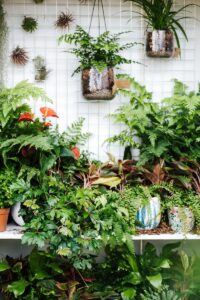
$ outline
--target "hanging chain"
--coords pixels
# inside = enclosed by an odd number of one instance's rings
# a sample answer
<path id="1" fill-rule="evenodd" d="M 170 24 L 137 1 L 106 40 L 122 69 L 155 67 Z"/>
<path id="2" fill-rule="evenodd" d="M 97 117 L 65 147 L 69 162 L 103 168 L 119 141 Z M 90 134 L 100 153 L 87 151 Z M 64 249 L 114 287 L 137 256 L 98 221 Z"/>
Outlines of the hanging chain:
<path id="1" fill-rule="evenodd" d="M 90 33 L 92 25 L 92 22 L 94 17 L 94 13 L 96 5 L 97 3 L 98 15 L 98 32 L 100 36 L 101 30 L 101 21 L 100 10 L 102 10 L 103 16 L 104 25 L 106 32 L 107 30 L 107 26 L 106 22 L 105 13 L 103 2 L 103 0 L 94 0 L 92 11 L 89 27 L 89 33 Z"/>

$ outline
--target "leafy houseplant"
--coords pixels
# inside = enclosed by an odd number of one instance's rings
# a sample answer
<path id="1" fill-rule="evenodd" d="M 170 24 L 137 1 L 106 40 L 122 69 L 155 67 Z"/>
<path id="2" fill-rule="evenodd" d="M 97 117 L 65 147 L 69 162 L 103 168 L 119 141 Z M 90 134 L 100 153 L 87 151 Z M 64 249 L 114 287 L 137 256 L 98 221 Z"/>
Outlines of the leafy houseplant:
<path id="1" fill-rule="evenodd" d="M 8 219 L 9 211 L 10 213 L 10 208 L 14 203 L 14 194 L 10 187 L 15 178 L 15 175 L 11 170 L 1 169 L 0 174 L 0 232 L 6 230 L 7 223 Z"/>
<path id="2" fill-rule="evenodd" d="M 146 52 L 149 57 L 172 57 L 174 45 L 173 40 L 173 35 L 175 36 L 178 48 L 180 48 L 180 43 L 178 30 L 180 30 L 186 39 L 187 41 L 187 35 L 180 21 L 190 17 L 187 15 L 182 16 L 178 14 L 182 12 L 187 12 L 187 8 L 196 5 L 194 4 L 188 4 L 176 10 L 175 11 L 174 6 L 175 0 L 124 0 L 126 1 L 130 1 L 138 8 L 144 10 L 141 14 L 147 24 L 147 28 L 151 28 L 152 31 L 147 32 Z"/>
<path id="3" fill-rule="evenodd" d="M 82 82 L 83 94 L 85 98 L 89 100 L 96 99 L 109 100 L 114 97 L 113 89 L 114 83 L 114 72 L 113 67 L 124 64 L 128 64 L 135 61 L 127 59 L 121 55 L 121 52 L 135 45 L 137 43 L 128 43 L 120 46 L 119 40 L 121 35 L 125 33 L 111 34 L 108 31 L 95 38 L 88 33 L 81 27 L 77 25 L 76 30 L 73 34 L 66 34 L 60 37 L 59 42 L 65 42 L 69 44 L 74 44 L 74 48 L 68 51 L 73 54 L 78 58 L 80 66 L 75 70 L 73 74 L 77 73 L 82 72 Z"/>

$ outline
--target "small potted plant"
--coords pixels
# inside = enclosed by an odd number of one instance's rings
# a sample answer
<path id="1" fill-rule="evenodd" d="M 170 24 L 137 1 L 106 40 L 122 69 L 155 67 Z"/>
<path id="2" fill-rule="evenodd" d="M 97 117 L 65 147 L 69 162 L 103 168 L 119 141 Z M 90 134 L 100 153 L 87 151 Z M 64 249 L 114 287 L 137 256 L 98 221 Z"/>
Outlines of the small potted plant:
<path id="1" fill-rule="evenodd" d="M 185 12 L 188 7 L 195 5 L 196 4 L 188 4 L 176 10 L 174 8 L 174 0 L 125 0 L 125 1 L 130 1 L 138 8 L 143 10 L 142 16 L 147 24 L 146 49 L 147 56 L 152 57 L 160 57 L 167 58 L 172 57 L 174 50 L 174 36 L 177 43 L 178 48 L 180 48 L 180 43 L 178 30 L 182 33 L 186 40 L 188 39 L 185 30 L 181 24 L 181 21 L 189 17 L 186 12 L 183 16 L 179 16 L 181 12 Z M 142 11 L 139 11 L 140 16 Z"/>
<path id="2" fill-rule="evenodd" d="M 194 191 L 188 190 L 190 191 L 180 189 L 178 188 L 173 188 L 172 194 L 170 196 L 166 197 L 164 206 L 167 208 L 167 212 L 170 226 L 175 232 L 182 233 L 186 233 L 192 231 L 196 223 L 196 228 L 199 232 L 200 209 L 199 198 L 200 197 L 193 192 Z"/>
<path id="3" fill-rule="evenodd" d="M 112 34 L 108 31 L 103 33 L 97 37 L 93 37 L 88 33 L 81 27 L 77 25 L 75 32 L 72 34 L 66 34 L 60 37 L 59 41 L 74 45 L 74 48 L 73 48 L 67 52 L 74 54 L 78 58 L 79 62 L 78 68 L 74 71 L 73 75 L 76 73 L 82 72 L 82 85 L 83 95 L 86 99 L 91 100 L 110 100 L 114 98 L 115 94 L 113 90 L 114 84 L 115 82 L 114 67 L 124 64 L 135 62 L 124 57 L 120 55 L 122 51 L 132 47 L 138 43 L 127 43 L 123 45 L 119 44 L 120 36 L 124 33 Z"/>
<path id="4" fill-rule="evenodd" d="M 6 230 L 7 223 L 10 210 L 10 207 L 13 205 L 14 201 L 14 195 L 10 187 L 10 186 L 15 178 L 15 176 L 13 172 L 9 170 L 2 169 L 0 172 L 0 232 L 2 232 Z"/>

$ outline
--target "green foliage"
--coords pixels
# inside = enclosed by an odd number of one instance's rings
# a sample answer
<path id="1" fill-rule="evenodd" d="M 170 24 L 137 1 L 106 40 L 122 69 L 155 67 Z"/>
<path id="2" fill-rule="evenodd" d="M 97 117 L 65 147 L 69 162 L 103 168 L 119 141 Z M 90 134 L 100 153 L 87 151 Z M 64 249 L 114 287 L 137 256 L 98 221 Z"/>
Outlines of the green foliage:
<path id="1" fill-rule="evenodd" d="M 23 29 L 27 32 L 33 33 L 31 32 L 33 32 L 37 29 L 38 25 L 38 23 L 33 17 L 29 17 L 25 16 L 23 20 L 22 25 L 21 25 Z"/>
<path id="2" fill-rule="evenodd" d="M 123 51 L 132 47 L 138 43 L 128 43 L 120 46 L 119 40 L 121 35 L 128 32 L 124 32 L 116 34 L 110 34 L 110 32 L 105 32 L 96 38 L 92 37 L 81 27 L 77 25 L 76 30 L 73 34 L 66 34 L 60 37 L 59 40 L 61 42 L 65 42 L 69 44 L 74 44 L 74 48 L 68 51 L 73 54 L 78 58 L 80 64 L 73 74 L 80 72 L 82 70 L 94 67 L 100 72 L 104 70 L 107 66 L 112 67 L 123 64 L 136 63 L 133 60 L 127 59 L 119 54 Z"/>
<path id="3" fill-rule="evenodd" d="M 4 85 L 4 81 L 5 63 L 6 51 L 7 41 L 7 37 L 8 29 L 5 17 L 5 13 L 3 7 L 3 0 L 1 0 L 0 3 L 0 63 L 1 67 L 0 74 L 0 87 L 1 89 Z"/>
<path id="4" fill-rule="evenodd" d="M 142 294 L 140 299 L 143 300 L 181 300 L 181 298 L 178 294 L 177 296 L 177 292 L 173 291 L 168 287 L 166 286 L 165 288 L 165 285 L 162 289 L 162 291 L 155 291 L 151 289 L 150 289 Z"/>
<path id="5" fill-rule="evenodd" d="M 114 121 L 125 125 L 125 129 L 121 133 L 106 140 L 111 143 L 118 142 L 123 145 L 135 147 L 140 149 L 140 155 L 139 164 L 143 165 L 147 163 L 153 163 L 161 158 L 167 161 L 179 160 L 183 156 L 199 162 L 200 156 L 199 152 L 200 146 L 199 134 L 200 122 L 199 118 L 200 104 L 200 98 L 199 93 L 193 92 L 187 92 L 187 87 L 179 81 L 175 80 L 174 91 L 173 96 L 162 101 L 161 105 L 157 104 L 152 101 L 152 95 L 146 91 L 145 87 L 140 85 L 127 75 L 120 75 L 120 78 L 129 79 L 131 84 L 131 90 L 119 90 L 119 93 L 130 98 L 130 102 L 119 107 L 117 111 L 111 115 Z M 137 136 L 138 142 L 134 141 Z"/>
<path id="6" fill-rule="evenodd" d="M 198 6 L 194 4 L 188 4 L 181 7 L 176 10 L 174 8 L 175 0 L 125 0 L 126 2 L 131 1 L 138 8 L 144 11 L 141 13 L 136 12 L 143 17 L 148 27 L 150 26 L 154 30 L 172 30 L 176 38 L 177 44 L 180 49 L 180 42 L 178 33 L 178 29 L 182 33 L 184 37 L 188 40 L 186 33 L 181 23 L 182 20 L 190 18 L 187 13 L 187 8 L 194 6 Z M 186 15 L 180 15 L 183 11 Z"/>
<path id="7" fill-rule="evenodd" d="M 16 178 L 16 174 L 11 170 L 1 169 L 0 174 L 0 208 L 10 208 L 14 203 L 14 193 L 12 189 L 11 190 L 11 185 L 15 179 Z"/>

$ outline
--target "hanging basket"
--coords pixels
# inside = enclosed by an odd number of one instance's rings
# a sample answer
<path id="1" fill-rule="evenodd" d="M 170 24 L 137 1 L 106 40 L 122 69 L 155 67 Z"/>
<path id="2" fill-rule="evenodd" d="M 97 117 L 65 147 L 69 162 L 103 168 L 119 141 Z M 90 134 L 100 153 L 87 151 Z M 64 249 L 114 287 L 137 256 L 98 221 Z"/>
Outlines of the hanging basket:
<path id="1" fill-rule="evenodd" d="M 161 30 L 157 31 L 147 32 L 146 41 L 146 53 L 148 57 L 163 58 L 169 58 L 173 56 L 174 50 L 174 35 L 172 31 L 168 30 Z"/>
<path id="2" fill-rule="evenodd" d="M 86 69 L 82 71 L 82 90 L 84 98 L 88 100 L 112 100 L 115 96 L 115 94 L 113 90 L 114 84 L 114 72 L 113 68 L 109 67 L 107 67 L 101 72 L 100 72 L 95 68 Z"/>

